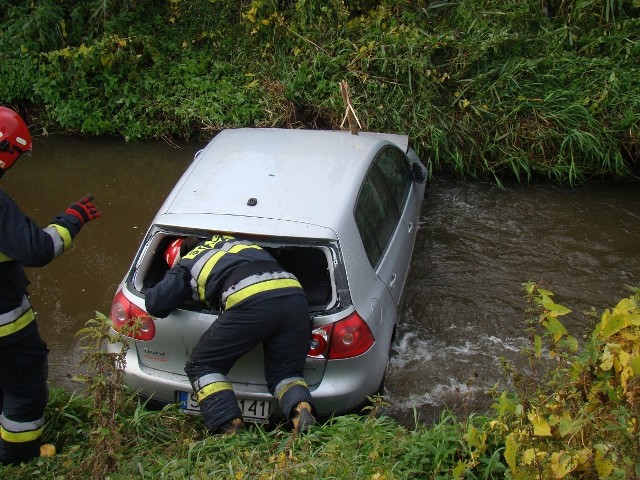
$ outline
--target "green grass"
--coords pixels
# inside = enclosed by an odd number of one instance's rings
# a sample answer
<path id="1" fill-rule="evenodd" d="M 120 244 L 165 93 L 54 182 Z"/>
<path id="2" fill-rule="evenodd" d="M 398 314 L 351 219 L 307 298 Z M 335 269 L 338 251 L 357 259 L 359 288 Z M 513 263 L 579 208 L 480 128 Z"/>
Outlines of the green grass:
<path id="1" fill-rule="evenodd" d="M 636 0 L 600 0 L 580 2 L 566 0 L 478 1 L 418 1 L 362 0 L 355 2 L 196 0 L 155 3 L 150 0 L 75 2 L 67 0 L 56 2 L 0 2 L 0 103 L 15 106 L 29 119 L 36 133 L 43 131 L 94 135 L 117 134 L 131 140 L 151 138 L 209 139 L 218 129 L 245 126 L 300 128 L 339 128 L 344 111 L 338 82 L 348 81 L 354 106 L 365 129 L 409 134 L 417 151 L 433 172 L 452 172 L 456 177 L 530 180 L 541 177 L 566 185 L 602 179 L 636 180 L 640 167 L 640 66 L 640 7 Z"/>
<path id="2" fill-rule="evenodd" d="M 313 428 L 309 434 L 296 438 L 288 428 L 282 426 L 269 430 L 253 426 L 232 437 L 206 436 L 200 417 L 183 414 L 175 405 L 160 411 L 151 411 L 136 403 L 134 396 L 129 396 L 124 409 L 117 415 L 118 433 L 111 436 L 117 460 L 112 471 L 103 473 L 111 479 L 251 478 L 334 479 L 375 478 L 448 478 L 452 467 L 465 450 L 461 427 L 450 414 L 446 414 L 433 427 L 419 426 L 414 430 L 404 428 L 388 417 L 377 415 L 351 415 L 334 418 L 325 424 Z M 20 466 L 0 467 L 0 478 L 87 478 L 91 458 L 100 456 L 103 452 L 92 449 L 91 432 L 94 416 L 92 399 L 54 387 L 46 414 L 45 440 L 64 444 L 62 452 L 52 458 L 41 458 Z M 489 458 L 481 470 L 497 474 L 505 468 L 498 461 L 492 464 Z"/>

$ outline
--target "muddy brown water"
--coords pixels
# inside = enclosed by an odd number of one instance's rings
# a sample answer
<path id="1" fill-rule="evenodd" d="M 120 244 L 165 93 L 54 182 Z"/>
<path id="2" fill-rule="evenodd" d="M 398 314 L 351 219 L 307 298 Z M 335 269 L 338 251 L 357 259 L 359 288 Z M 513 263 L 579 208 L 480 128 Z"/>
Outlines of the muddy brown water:
<path id="1" fill-rule="evenodd" d="M 527 344 L 522 281 L 539 280 L 555 293 L 555 300 L 574 310 L 563 319 L 570 332 L 579 337 L 588 331 L 594 319 L 586 311 L 607 309 L 628 294 L 627 285 L 640 286 L 640 185 L 592 184 L 571 189 L 547 185 L 497 187 L 491 183 L 455 181 L 437 177 L 431 183 L 424 205 L 404 306 L 386 382 L 387 413 L 409 427 L 416 421 L 432 422 L 446 406 L 458 412 L 484 411 L 492 401 L 486 391 L 495 385 L 511 387 L 499 363 L 502 356 L 525 368 L 519 351 Z M 104 216 L 83 228 L 72 249 L 46 267 L 28 269 L 31 296 L 41 331 L 50 348 L 50 383 L 70 389 L 81 388 L 69 378 L 84 371 L 79 364 L 83 354 L 76 334 L 97 311 L 108 315 L 113 295 L 157 209 L 203 144 L 170 145 L 163 142 L 127 143 L 119 138 L 36 137 L 32 157 L 23 159 L 0 181 L 0 187 L 10 194 L 27 214 L 44 227 L 55 215 L 89 192 Z"/>

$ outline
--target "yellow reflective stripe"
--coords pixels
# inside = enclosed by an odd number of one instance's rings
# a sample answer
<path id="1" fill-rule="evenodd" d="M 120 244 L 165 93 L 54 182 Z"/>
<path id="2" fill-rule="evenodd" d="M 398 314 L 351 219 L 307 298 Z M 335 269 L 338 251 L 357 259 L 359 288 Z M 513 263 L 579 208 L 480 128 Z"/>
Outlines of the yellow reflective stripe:
<path id="1" fill-rule="evenodd" d="M 245 249 L 252 248 L 262 249 L 255 245 L 235 245 L 227 251 L 222 250 L 216 253 L 207 261 L 198 274 L 197 280 L 199 300 L 206 303 L 206 283 L 210 273 L 214 268 L 218 261 L 227 253 L 237 253 Z"/>
<path id="2" fill-rule="evenodd" d="M 72 238 L 70 232 L 64 227 L 60 225 L 56 224 L 50 224 L 49 227 L 53 227 L 58 233 L 63 241 L 64 245 L 64 250 L 66 250 L 71 246 L 72 242 Z"/>
<path id="3" fill-rule="evenodd" d="M 225 308 L 227 309 L 255 294 L 268 291 L 291 287 L 301 287 L 301 286 L 298 280 L 284 278 L 286 279 L 275 279 L 257 283 L 246 287 L 228 296 L 225 303 Z"/>
<path id="4" fill-rule="evenodd" d="M 29 309 L 17 319 L 13 322 L 6 325 L 0 326 L 0 337 L 4 337 L 12 334 L 22 329 L 28 325 L 34 320 L 35 316 L 32 308 Z"/>
<path id="5" fill-rule="evenodd" d="M 13 432 L 9 431 L 2 427 L 0 427 L 0 437 L 4 440 L 8 442 L 19 443 L 27 442 L 35 440 L 42 436 L 43 431 L 43 427 L 39 428 L 40 429 L 21 432 Z"/>
<path id="6" fill-rule="evenodd" d="M 278 401 L 279 402 L 287 391 L 291 388 L 296 385 L 301 385 L 299 386 L 307 387 L 307 385 L 305 381 L 301 379 L 299 380 L 295 380 L 287 384 L 283 387 L 277 392 L 276 397 Z"/>
<path id="7" fill-rule="evenodd" d="M 214 236 L 212 238 L 197 246 L 183 256 L 184 259 L 195 259 L 199 255 L 208 250 L 228 250 L 234 246 L 232 245 L 237 245 L 241 244 L 246 245 L 251 245 L 246 241 L 235 241 L 234 237 L 226 236 Z M 216 247 L 219 242 L 223 242 L 222 247 Z M 261 249 L 262 248 L 253 244 L 252 248 Z M 231 244 L 231 247 L 227 246 Z"/>
<path id="8" fill-rule="evenodd" d="M 221 257 L 225 255 L 228 252 L 220 251 L 212 256 L 203 266 L 198 275 L 197 281 L 198 289 L 198 293 L 200 301 L 206 302 L 206 282 L 209 275 Z"/>
<path id="9" fill-rule="evenodd" d="M 216 373 L 207 374 L 197 379 L 193 382 L 193 387 L 196 392 L 203 388 L 206 385 L 218 382 L 229 382 L 226 376 L 222 374 Z"/>
<path id="10" fill-rule="evenodd" d="M 196 392 L 196 398 L 199 403 L 207 397 L 221 391 L 228 390 L 232 390 L 232 386 L 230 382 L 216 382 L 207 385 L 202 388 Z"/>
<path id="11" fill-rule="evenodd" d="M 0 263 L 3 262 L 5 262 L 13 260 L 13 259 L 9 257 L 5 254 L 1 252 L 0 253 Z"/>
<path id="12" fill-rule="evenodd" d="M 31 306 L 27 294 L 23 295 L 21 304 L 17 307 L 9 311 L 0 314 L 0 326 L 4 326 L 16 321 L 18 319 L 31 308 Z"/>

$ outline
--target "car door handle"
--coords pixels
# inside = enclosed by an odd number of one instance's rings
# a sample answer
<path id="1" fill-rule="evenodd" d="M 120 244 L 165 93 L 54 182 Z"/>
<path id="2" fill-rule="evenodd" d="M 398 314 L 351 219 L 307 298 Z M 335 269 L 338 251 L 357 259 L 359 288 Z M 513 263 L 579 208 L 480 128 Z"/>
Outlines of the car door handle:
<path id="1" fill-rule="evenodd" d="M 413 222 L 409 222 L 408 227 L 408 232 L 410 235 L 413 229 Z"/>
<path id="2" fill-rule="evenodd" d="M 389 287 L 392 288 L 393 288 L 395 284 L 397 279 L 397 275 L 395 273 L 393 274 L 392 275 L 389 283 Z"/>

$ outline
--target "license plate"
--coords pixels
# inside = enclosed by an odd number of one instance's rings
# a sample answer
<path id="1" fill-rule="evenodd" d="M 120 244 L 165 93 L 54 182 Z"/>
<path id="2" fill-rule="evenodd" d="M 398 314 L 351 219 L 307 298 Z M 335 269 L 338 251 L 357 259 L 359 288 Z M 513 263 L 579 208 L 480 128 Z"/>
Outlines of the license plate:
<path id="1" fill-rule="evenodd" d="M 255 423 L 266 423 L 271 412 L 272 402 L 267 400 L 242 399 L 238 399 L 238 404 L 242 413 L 243 418 L 246 422 Z M 194 394 L 188 392 L 178 391 L 178 400 L 183 411 L 190 414 L 200 414 L 200 409 Z"/>

